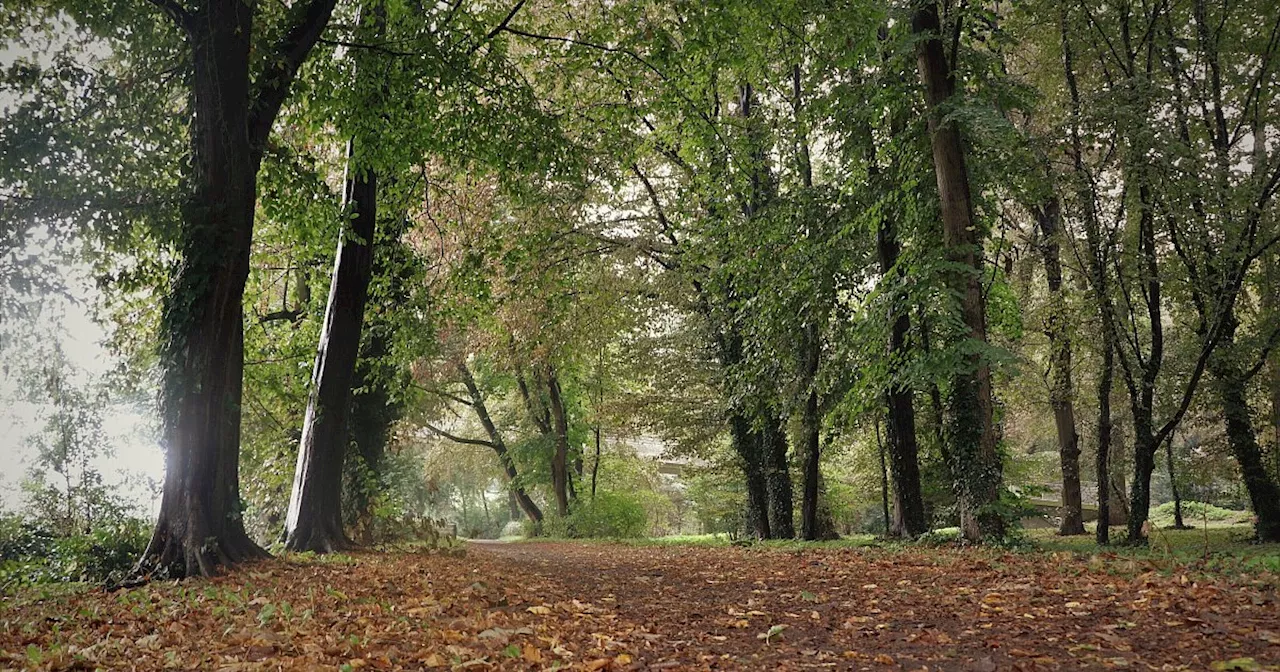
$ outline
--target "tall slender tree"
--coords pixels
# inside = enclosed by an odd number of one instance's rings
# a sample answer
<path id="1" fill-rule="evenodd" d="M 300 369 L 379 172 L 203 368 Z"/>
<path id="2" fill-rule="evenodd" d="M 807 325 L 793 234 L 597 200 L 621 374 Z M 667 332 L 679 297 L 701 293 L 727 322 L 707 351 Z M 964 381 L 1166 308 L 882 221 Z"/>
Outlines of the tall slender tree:
<path id="1" fill-rule="evenodd" d="M 1002 465 L 993 418 L 994 406 L 991 368 L 981 349 L 987 345 L 986 303 L 982 283 L 982 231 L 974 217 L 973 199 L 960 129 L 956 121 L 947 116 L 948 106 L 954 104 L 957 77 L 943 46 L 942 28 L 936 1 L 921 2 L 913 12 L 912 29 L 917 38 L 916 52 L 919 72 L 925 88 L 934 168 L 941 205 L 943 237 L 948 255 L 957 268 L 950 273 L 952 289 L 961 297 L 961 313 L 971 345 L 962 370 L 952 378 L 949 405 L 948 447 L 959 501 L 963 537 L 972 541 L 1005 535 L 1005 522 L 997 508 L 1002 486 Z"/>

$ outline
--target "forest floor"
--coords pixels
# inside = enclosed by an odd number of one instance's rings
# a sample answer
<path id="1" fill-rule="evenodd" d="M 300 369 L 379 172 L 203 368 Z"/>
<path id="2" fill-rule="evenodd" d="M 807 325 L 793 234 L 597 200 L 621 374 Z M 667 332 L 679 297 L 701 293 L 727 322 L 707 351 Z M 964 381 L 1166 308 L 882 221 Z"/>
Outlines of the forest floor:
<path id="1" fill-rule="evenodd" d="M 372 552 L 324 557 L 288 556 L 245 566 L 210 580 L 166 582 L 111 593 L 89 587 L 30 589 L 4 598 L 0 608 L 0 669 L 414 670 L 423 669 L 927 669 L 931 670 L 1186 669 L 1280 669 L 1280 576 L 1265 566 L 1181 559 L 1174 556 L 946 548 L 763 548 L 526 542 L 468 544 L 465 550 Z"/>

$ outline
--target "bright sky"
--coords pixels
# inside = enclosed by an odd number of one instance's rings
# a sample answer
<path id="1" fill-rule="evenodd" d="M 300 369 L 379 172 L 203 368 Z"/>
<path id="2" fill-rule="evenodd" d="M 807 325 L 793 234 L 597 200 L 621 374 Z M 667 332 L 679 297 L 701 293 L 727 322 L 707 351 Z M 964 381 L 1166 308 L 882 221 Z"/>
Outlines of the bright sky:
<path id="1" fill-rule="evenodd" d="M 154 514 L 158 503 L 145 483 L 150 478 L 158 486 L 163 476 L 163 454 L 154 434 L 154 417 L 149 417 L 133 406 L 121 404 L 111 408 L 103 420 L 113 454 L 100 460 L 94 465 L 100 472 L 106 485 L 120 488 L 123 495 L 137 504 L 142 511 Z M 76 301 L 61 297 L 45 298 L 41 306 L 41 320 L 48 326 L 58 325 L 55 332 L 70 363 L 86 375 L 76 383 L 81 384 L 110 370 L 119 360 L 103 345 L 107 332 L 91 318 L 90 311 L 100 297 L 85 267 L 65 268 L 63 279 Z M 0 510 L 14 510 L 22 505 L 21 483 L 33 465 L 34 451 L 29 440 L 43 425 L 48 405 L 24 400 L 15 367 L 0 367 Z M 26 352 L 0 352 L 0 360 L 19 363 Z"/>

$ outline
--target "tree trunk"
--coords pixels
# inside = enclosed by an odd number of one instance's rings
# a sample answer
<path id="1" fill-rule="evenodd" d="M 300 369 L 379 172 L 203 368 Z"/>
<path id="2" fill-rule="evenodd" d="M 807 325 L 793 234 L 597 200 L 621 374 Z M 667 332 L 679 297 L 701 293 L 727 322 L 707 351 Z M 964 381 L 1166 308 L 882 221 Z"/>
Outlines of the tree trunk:
<path id="1" fill-rule="evenodd" d="M 519 507 L 536 526 L 543 522 L 543 513 L 521 485 L 519 485 L 517 468 L 501 434 L 493 421 L 484 398 L 469 368 L 463 361 L 459 360 L 456 365 L 471 399 L 471 405 L 490 439 L 489 443 L 495 452 L 508 479 L 508 488 Z"/>
<path id="2" fill-rule="evenodd" d="M 601 429 L 598 425 L 594 430 L 595 452 L 591 472 L 591 499 L 594 500 L 597 490 L 598 477 L 602 451 Z"/>
<path id="3" fill-rule="evenodd" d="M 758 539 L 772 539 L 768 512 L 768 504 L 769 498 L 762 458 L 759 453 L 761 446 L 759 434 L 751 429 L 749 420 L 737 413 L 731 413 L 729 420 L 732 444 L 742 463 L 745 477 L 747 526 Z"/>
<path id="4" fill-rule="evenodd" d="M 785 422 L 777 417 L 772 411 L 766 411 L 764 418 L 764 430 L 758 435 L 763 443 L 761 452 L 764 456 L 768 491 L 768 508 L 770 519 L 770 529 L 775 539 L 790 539 L 795 538 L 793 489 L 788 460 L 788 444 Z"/>
<path id="5" fill-rule="evenodd" d="M 1097 522 L 1095 537 L 1098 545 L 1109 545 L 1109 527 L 1111 519 L 1110 492 L 1110 472 L 1109 467 L 1112 426 L 1110 403 L 1114 372 L 1114 355 L 1110 345 L 1109 330 L 1106 330 L 1103 341 L 1103 358 L 1099 377 L 1098 394 L 1097 449 L 1095 462 L 1097 485 Z"/>
<path id="6" fill-rule="evenodd" d="M 286 523 L 286 548 L 291 551 L 325 553 L 344 549 L 352 545 L 342 527 L 341 500 L 343 464 L 347 448 L 348 430 L 347 424 L 368 290 L 372 275 L 373 248 L 377 215 L 377 175 L 371 170 L 361 169 L 356 142 L 352 140 L 348 149 L 348 177 L 346 185 L 346 207 L 353 215 L 340 234 L 326 311 L 312 378 L 312 389 L 306 412 Z"/>
<path id="7" fill-rule="evenodd" d="M 242 298 L 248 274 L 256 191 L 257 162 L 251 151 L 249 132 L 250 45 L 253 7 L 238 0 L 210 1 L 191 22 L 194 121 L 191 127 L 195 192 L 182 215 L 181 262 L 164 309 L 163 433 L 166 452 L 166 469 L 159 518 L 136 574 L 162 573 L 174 577 L 214 574 L 218 565 L 267 556 L 246 534 L 241 516 L 238 471 L 243 360 Z"/>
<path id="8" fill-rule="evenodd" d="M 886 454 L 886 446 L 881 434 L 879 416 L 877 415 L 874 420 L 874 427 L 880 464 L 881 480 L 881 494 L 882 514 L 884 522 L 884 533 L 886 537 L 890 535 L 892 530 L 889 500 L 889 481 Z"/>
<path id="9" fill-rule="evenodd" d="M 809 388 L 803 414 L 804 460 L 804 472 L 802 504 L 801 537 L 806 540 L 815 540 L 819 536 L 818 522 L 820 486 L 821 420 L 816 382 L 819 365 L 820 349 L 816 325 L 811 323 L 804 330 L 804 345 L 805 361 L 804 378 Z"/>
<path id="10" fill-rule="evenodd" d="M 554 370 L 548 366 L 547 381 L 548 397 L 553 430 L 554 448 L 551 465 L 553 488 L 557 506 L 557 513 L 562 517 L 567 516 L 569 512 L 569 504 L 568 425 L 566 410 L 563 402 L 561 388 Z"/>
<path id="11" fill-rule="evenodd" d="M 892 536 L 913 538 L 928 531 L 924 510 L 918 454 L 913 390 L 894 379 L 909 355 L 908 336 L 911 326 L 909 316 L 894 292 L 888 317 L 892 323 L 887 349 L 890 372 L 890 381 L 886 396 L 888 410 L 887 427 L 888 448 L 893 482 L 893 510 L 892 523 L 886 532 Z M 886 282 L 904 279 L 905 272 L 897 266 L 900 249 L 893 222 L 883 217 L 877 231 L 877 250 L 882 279 Z"/>
<path id="12" fill-rule="evenodd" d="M 1127 528 L 1128 536 L 1126 543 L 1142 545 L 1146 543 L 1147 533 L 1147 523 L 1150 511 L 1150 482 L 1155 466 L 1155 457 L 1157 450 L 1150 414 L 1135 406 L 1134 415 L 1135 432 L 1134 441 L 1134 479 L 1130 486 L 1129 504 L 1130 508 Z"/>
<path id="13" fill-rule="evenodd" d="M 1280 487 L 1268 473 L 1263 454 L 1254 428 L 1247 397 L 1248 381 L 1236 362 L 1235 341 L 1236 322 L 1233 314 L 1229 313 L 1220 346 L 1210 360 L 1211 372 L 1214 376 L 1224 418 L 1228 443 L 1240 469 L 1256 518 L 1255 533 L 1260 542 L 1280 542 Z"/>
<path id="14" fill-rule="evenodd" d="M 918 67 L 925 89 L 929 112 L 928 122 L 936 178 L 941 204 L 944 243 L 950 260 L 964 267 L 963 271 L 950 272 L 950 285 L 961 297 L 962 318 L 968 330 L 967 339 L 977 344 L 986 345 L 985 299 L 982 286 L 981 241 L 973 215 L 972 198 L 960 131 L 954 121 L 945 121 L 942 110 L 952 98 L 955 88 L 954 71 L 948 63 L 940 37 L 941 29 L 936 1 L 920 3 L 913 14 L 913 33 L 921 37 L 916 46 Z M 951 386 L 950 451 L 956 483 L 962 534 L 969 541 L 1003 537 L 1006 526 L 998 508 L 1002 484 L 1002 466 L 993 419 L 993 390 L 989 364 L 979 352 L 967 356 L 964 370 L 957 372 Z"/>
<path id="15" fill-rule="evenodd" d="M 1273 478 L 1280 482 L 1280 352 L 1272 352 L 1268 366 L 1267 383 L 1270 407 L 1270 421 L 1272 433 L 1272 441 L 1271 445 Z M 1280 314 L 1280 308 L 1276 307 L 1276 292 L 1280 292 L 1280 262 L 1276 262 L 1274 251 L 1268 258 L 1270 262 L 1267 272 L 1268 282 L 1263 294 L 1270 297 L 1272 315 Z"/>
<path id="16" fill-rule="evenodd" d="M 1080 479 L 1080 451 L 1073 406 L 1074 390 L 1071 376 L 1072 352 L 1068 326 L 1069 322 L 1063 289 L 1060 246 L 1061 228 L 1061 212 L 1057 197 L 1051 197 L 1036 214 L 1043 241 L 1041 248 L 1051 305 L 1046 331 L 1051 352 L 1052 374 L 1050 397 L 1058 440 L 1062 481 L 1062 516 L 1059 535 L 1085 534 Z"/>
<path id="17" fill-rule="evenodd" d="M 256 200 L 257 172 L 270 130 L 298 69 L 329 21 L 335 0 L 295 3 L 285 15 L 293 22 L 274 54 L 267 54 L 265 70 L 254 76 L 250 73 L 254 4 L 237 0 L 208 0 L 192 12 L 175 2 L 170 13 L 191 49 L 192 152 L 190 183 L 194 190 L 182 213 L 179 265 L 162 313 L 163 416 L 166 471 L 159 516 L 150 541 L 133 574 L 143 577 L 160 571 L 171 576 L 212 575 L 219 565 L 268 555 L 245 534 L 239 496 L 238 463 L 243 362 L 243 295 L 248 273 Z"/>

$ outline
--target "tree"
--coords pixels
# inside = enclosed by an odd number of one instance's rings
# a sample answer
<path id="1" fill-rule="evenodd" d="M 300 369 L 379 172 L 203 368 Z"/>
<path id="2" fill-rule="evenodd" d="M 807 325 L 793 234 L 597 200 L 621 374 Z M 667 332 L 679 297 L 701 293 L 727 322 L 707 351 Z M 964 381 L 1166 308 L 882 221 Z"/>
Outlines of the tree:
<path id="1" fill-rule="evenodd" d="M 181 32 L 192 63 L 191 195 L 183 211 L 178 266 L 164 310 L 164 440 L 168 457 L 159 519 L 137 572 L 167 571 L 171 576 L 210 575 L 220 566 L 267 555 L 246 535 L 240 513 L 238 461 L 243 360 L 242 298 L 248 271 L 255 210 L 257 174 L 272 127 L 298 70 L 330 20 L 335 0 L 315 0 L 295 5 L 284 14 L 278 43 L 257 57 L 252 53 L 253 37 L 269 23 L 266 11 L 238 0 L 209 0 L 190 7 L 168 0 L 158 2 Z"/>
<path id="2" fill-rule="evenodd" d="M 955 93 L 955 72 L 944 51 L 937 3 L 924 1 L 913 11 L 912 30 L 919 38 L 916 48 L 920 75 L 926 91 L 933 158 L 942 214 L 943 235 L 950 259 L 958 268 L 951 273 L 952 290 L 961 297 L 961 310 L 971 353 L 951 383 L 948 443 L 959 498 L 962 531 L 966 539 L 977 541 L 1004 536 L 1004 521 L 996 506 L 1000 496 L 1002 467 L 993 420 L 993 393 L 991 371 L 982 351 L 986 344 L 986 307 L 981 280 L 981 237 L 975 219 L 960 129 L 955 121 L 945 116 Z"/>

